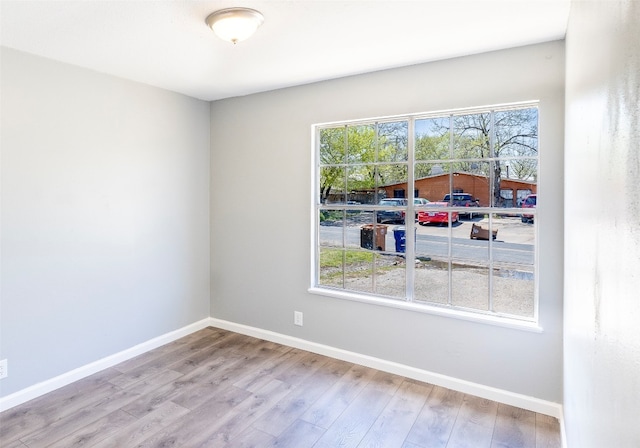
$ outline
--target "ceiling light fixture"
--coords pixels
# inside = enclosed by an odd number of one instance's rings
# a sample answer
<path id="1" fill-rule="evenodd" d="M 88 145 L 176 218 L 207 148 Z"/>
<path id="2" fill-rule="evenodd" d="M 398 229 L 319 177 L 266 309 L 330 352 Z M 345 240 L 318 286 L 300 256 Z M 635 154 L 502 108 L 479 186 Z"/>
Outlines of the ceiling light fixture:
<path id="1" fill-rule="evenodd" d="M 250 37 L 264 21 L 263 15 L 259 12 L 253 9 L 237 7 L 238 8 L 229 8 L 216 11 L 209 15 L 206 19 L 207 24 L 219 38 L 231 42 L 235 44 Z"/>

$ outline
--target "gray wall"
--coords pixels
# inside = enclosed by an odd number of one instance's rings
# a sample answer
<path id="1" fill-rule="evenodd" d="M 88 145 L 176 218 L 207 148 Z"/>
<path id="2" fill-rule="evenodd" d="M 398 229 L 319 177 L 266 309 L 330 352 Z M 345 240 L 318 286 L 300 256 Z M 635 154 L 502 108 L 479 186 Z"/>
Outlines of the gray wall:
<path id="1" fill-rule="evenodd" d="M 640 3 L 636 0 L 575 1 L 572 6 L 566 43 L 567 58 L 566 97 L 567 118 L 565 171 L 566 175 L 565 308 L 564 408 L 569 446 L 579 448 L 619 447 L 623 448 L 640 446 L 640 272 L 640 115 Z"/>
<path id="2" fill-rule="evenodd" d="M 373 73 L 217 102 L 211 104 L 212 159 L 211 172 L 212 316 L 303 339 L 554 402 L 562 401 L 563 175 L 564 109 L 564 42 L 553 42 L 544 44 Z M 540 99 L 540 185 L 539 190 L 540 318 L 542 334 L 308 294 L 310 265 L 311 127 L 313 123 L 529 100 Z M 304 327 L 293 326 L 293 310 L 304 311 Z"/>
<path id="3" fill-rule="evenodd" d="M 3 396 L 187 325 L 209 316 L 209 103 L 2 48 L 1 56 L 2 242 L 0 358 L 9 360 L 9 376 L 0 383 Z"/>

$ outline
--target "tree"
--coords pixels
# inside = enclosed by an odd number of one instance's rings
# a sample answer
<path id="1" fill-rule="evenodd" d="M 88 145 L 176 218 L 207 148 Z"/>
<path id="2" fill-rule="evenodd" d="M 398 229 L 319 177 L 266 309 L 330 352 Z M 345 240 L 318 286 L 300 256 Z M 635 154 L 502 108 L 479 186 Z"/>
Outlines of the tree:
<path id="1" fill-rule="evenodd" d="M 344 193 L 354 190 L 371 190 L 387 183 L 407 181 L 407 159 L 408 121 L 348 126 L 320 130 L 320 201 L 324 204 L 332 191 L 340 191 Z"/>
<path id="2" fill-rule="evenodd" d="M 345 163 L 345 127 L 338 128 L 322 129 L 320 132 L 320 162 L 322 166 L 320 174 L 320 202 L 325 203 L 331 191 L 339 182 L 342 178 L 342 184 L 344 184 L 344 168 L 340 166 L 334 166 Z"/>
<path id="3" fill-rule="evenodd" d="M 479 168 L 482 173 L 488 175 L 492 170 L 494 183 L 492 193 L 495 205 L 500 203 L 500 187 L 503 171 L 504 162 L 508 162 L 513 169 L 512 173 L 520 179 L 529 180 L 537 178 L 537 164 L 535 159 L 537 155 L 538 129 L 538 114 L 536 108 L 527 108 L 493 112 L 494 136 L 494 142 L 491 146 L 492 130 L 492 113 L 488 112 L 458 116 L 453 116 L 454 155 L 455 159 L 468 159 L 456 163 L 455 169 L 463 171 L 472 171 L 472 164 Z M 491 157 L 502 159 L 491 163 L 491 167 L 480 160 Z"/>

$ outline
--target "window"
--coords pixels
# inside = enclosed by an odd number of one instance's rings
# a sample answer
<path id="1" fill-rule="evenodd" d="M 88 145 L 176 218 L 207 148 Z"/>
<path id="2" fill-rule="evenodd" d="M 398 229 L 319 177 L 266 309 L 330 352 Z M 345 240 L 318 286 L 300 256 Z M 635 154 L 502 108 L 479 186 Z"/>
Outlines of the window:
<path id="1" fill-rule="evenodd" d="M 404 304 L 414 309 L 437 311 L 447 310 L 459 315 L 537 321 L 536 264 L 536 207 L 527 204 L 526 198 L 537 193 L 538 163 L 538 115 L 537 102 L 472 110 L 455 111 L 315 126 L 314 240 L 312 292 L 393 305 Z M 417 193 L 418 199 L 406 200 L 406 191 Z"/>

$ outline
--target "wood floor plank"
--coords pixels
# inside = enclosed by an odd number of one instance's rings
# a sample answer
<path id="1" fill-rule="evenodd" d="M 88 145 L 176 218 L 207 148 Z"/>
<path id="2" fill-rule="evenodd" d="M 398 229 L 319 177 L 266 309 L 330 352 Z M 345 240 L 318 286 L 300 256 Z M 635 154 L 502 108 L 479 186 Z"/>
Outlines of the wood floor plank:
<path id="1" fill-rule="evenodd" d="M 561 439 L 560 425 L 558 419 L 548 416 L 540 414 L 536 414 L 536 448 L 560 448 L 562 444 Z"/>
<path id="2" fill-rule="evenodd" d="M 163 386 L 172 382 L 176 381 L 183 376 L 183 374 L 172 370 L 163 370 L 153 375 L 129 386 L 128 390 L 133 393 L 143 396 L 154 391 Z"/>
<path id="3" fill-rule="evenodd" d="M 408 434 L 417 418 L 432 388 L 432 385 L 418 384 L 409 381 L 405 381 L 399 386 L 398 390 L 371 427 L 358 447 L 366 448 L 383 447 L 400 447 L 406 439 Z"/>
<path id="4" fill-rule="evenodd" d="M 91 406 L 107 397 L 120 393 L 121 389 L 107 382 L 95 386 L 91 383 L 84 382 L 77 387 L 69 390 L 70 394 L 65 394 L 43 402 L 39 407 L 29 404 L 21 406 L 17 409 L 7 411 L 7 417 L 2 419 L 2 438 L 8 440 L 23 439 L 35 431 L 51 426 L 71 415 Z"/>
<path id="5" fill-rule="evenodd" d="M 100 442 L 92 445 L 92 448 L 115 448 L 134 447 L 139 443 L 150 437 L 162 429 L 167 427 L 179 418 L 189 413 L 189 410 L 171 402 L 166 402 L 153 411 L 121 428 L 117 433 L 111 435 Z"/>
<path id="6" fill-rule="evenodd" d="M 349 405 L 345 410 L 331 425 L 314 446 L 318 448 L 331 448 L 340 447 L 344 448 L 355 447 L 359 444 L 378 417 L 381 412 L 393 396 L 376 387 L 368 384 Z"/>
<path id="7" fill-rule="evenodd" d="M 498 403 L 485 399 L 473 396 L 465 395 L 464 400 L 457 417 L 447 448 L 479 448 L 490 447 L 497 414 Z"/>
<path id="8" fill-rule="evenodd" d="M 278 436 L 295 422 L 317 400 L 334 384 L 346 373 L 350 366 L 349 364 L 342 361 L 334 360 L 329 360 L 322 367 L 306 378 L 281 400 L 273 406 L 269 413 L 265 415 L 254 423 L 253 427 L 274 436 Z"/>
<path id="9" fill-rule="evenodd" d="M 491 446 L 493 448 L 535 448 L 536 442 L 536 417 L 534 412 L 518 408 L 504 404 L 498 404 L 497 416 Z"/>
<path id="10" fill-rule="evenodd" d="M 124 406 L 138 398 L 138 395 L 129 391 L 119 390 L 119 391 L 100 397 L 100 401 L 95 402 L 83 407 L 77 408 L 75 412 L 70 413 L 50 424 L 42 426 L 38 431 L 33 432 L 27 436 L 20 439 L 31 448 L 40 448 L 45 447 L 76 432 L 108 415 L 118 411 Z"/>
<path id="11" fill-rule="evenodd" d="M 526 411 L 399 376 L 225 330 L 209 328 L 199 331 L 23 404 L 0 414 L 0 446 L 10 448 L 79 447 L 109 448 L 212 447 L 218 448 L 269 447 L 347 447 L 458 448 L 462 447 L 561 448 L 558 419 Z"/>
<path id="12" fill-rule="evenodd" d="M 250 428 L 241 435 L 231 440 L 231 441 L 220 446 L 220 448 L 263 448 L 272 445 L 274 438 L 272 435 L 263 432 L 254 428 Z"/>
<path id="13" fill-rule="evenodd" d="M 80 397 L 97 387 L 104 387 L 114 389 L 112 385 L 104 384 L 110 379 L 120 374 L 116 369 L 109 368 L 53 391 L 45 395 L 29 401 L 4 412 L 0 413 L 0 438 L 7 441 L 22 437 L 30 432 L 39 424 L 49 423 L 53 420 L 46 415 L 54 413 L 60 417 L 64 416 L 68 410 L 65 404 L 79 401 Z"/>
<path id="14" fill-rule="evenodd" d="M 396 393 L 400 386 L 405 380 L 405 378 L 401 376 L 387 372 L 381 371 L 376 371 L 369 384 L 368 383 L 368 387 L 376 389 L 388 394 L 392 395 Z"/>
<path id="15" fill-rule="evenodd" d="M 177 340 L 161 346 L 118 364 L 115 368 L 122 373 L 123 373 L 158 359 L 165 359 L 173 353 L 185 353 L 186 348 L 200 340 L 208 340 L 215 339 L 217 335 L 226 335 L 227 333 L 221 330 L 215 329 L 211 327 L 197 331 Z"/>
<path id="16" fill-rule="evenodd" d="M 29 448 L 19 440 L 13 440 L 15 441 L 4 443 L 3 442 L 0 446 L 3 448 Z M 1 437 L 0 440 L 2 440 Z"/>
<path id="17" fill-rule="evenodd" d="M 411 442 L 406 441 L 402 444 L 401 448 L 430 448 L 430 446 L 428 445 L 421 445 L 415 444 Z"/>
<path id="18" fill-rule="evenodd" d="M 229 386 L 215 395 L 206 402 L 186 415 L 178 419 L 171 425 L 149 437 L 137 445 L 137 448 L 182 447 L 195 447 L 215 432 L 217 428 L 235 415 L 234 409 L 252 394 L 233 386 Z"/>
<path id="19" fill-rule="evenodd" d="M 282 352 L 274 358 L 267 359 L 253 370 L 248 370 L 243 374 L 239 375 L 234 384 L 235 386 L 254 392 L 263 387 L 272 380 L 277 378 L 280 373 L 295 365 L 295 364 L 300 357 L 304 356 L 305 352 L 297 349 L 292 349 L 286 352 Z"/>
<path id="20" fill-rule="evenodd" d="M 115 377 L 109 380 L 110 383 L 123 389 L 125 389 L 136 383 L 143 381 L 148 378 L 152 377 L 164 370 L 164 368 L 158 367 L 148 367 L 143 365 L 143 366 L 130 370 Z"/>
<path id="21" fill-rule="evenodd" d="M 164 385 L 142 396 L 125 407 L 124 410 L 139 418 L 155 409 L 165 401 L 174 401 L 184 407 L 191 409 L 208 400 L 211 395 L 204 395 L 197 390 L 212 388 L 217 385 L 217 389 L 221 388 L 220 383 L 230 380 L 224 375 L 234 369 L 239 369 L 244 359 L 241 355 L 232 355 L 236 358 L 216 358 L 211 360 L 209 364 L 204 365 L 170 383 Z M 195 401 L 187 403 L 191 396 Z"/>
<path id="22" fill-rule="evenodd" d="M 407 442 L 414 444 L 417 446 L 422 445 L 432 448 L 442 448 L 446 447 L 448 442 L 460 408 L 464 399 L 464 394 L 459 392 L 437 386 L 434 385 L 422 409 L 407 438 Z"/>
<path id="23" fill-rule="evenodd" d="M 302 448 L 313 447 L 317 441 L 326 430 L 302 420 L 296 420 L 294 423 L 273 440 L 271 444 L 266 446 L 268 448 Z"/>
<path id="24" fill-rule="evenodd" d="M 217 428 L 215 432 L 201 442 L 198 446 L 203 447 L 218 447 L 231 442 L 238 437 L 257 420 L 264 415 L 269 412 L 274 405 L 290 392 L 291 386 L 281 381 L 275 379 L 258 391 L 250 396 L 236 407 L 234 415 Z"/>
<path id="25" fill-rule="evenodd" d="M 229 345 L 218 341 L 202 348 L 198 350 L 192 350 L 188 356 L 175 356 L 171 359 L 165 359 L 164 365 L 169 369 L 186 374 L 210 362 L 212 358 L 223 358 L 232 355 L 237 358 L 238 353 L 233 344 Z"/>
<path id="26" fill-rule="evenodd" d="M 202 376 L 194 383 L 177 391 L 171 399 L 182 406 L 191 409 L 198 407 L 202 403 L 219 390 L 230 386 L 238 375 L 247 370 L 251 370 L 261 363 L 261 359 L 254 354 L 227 362 L 215 369 L 205 369 Z"/>
<path id="27" fill-rule="evenodd" d="M 353 400 L 366 386 L 377 372 L 369 368 L 357 365 L 353 365 L 342 378 L 341 378 L 315 403 L 303 414 L 302 419 L 312 424 L 323 428 L 328 429 L 335 420 L 340 416 Z"/>
<path id="28" fill-rule="evenodd" d="M 43 444 L 43 445 L 28 443 L 30 448 L 39 446 L 51 448 L 73 448 L 86 447 L 117 434 L 120 429 L 135 421 L 135 418 L 129 414 L 121 410 L 117 410 L 91 423 L 86 425 L 74 432 L 52 444 Z"/>

